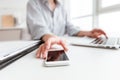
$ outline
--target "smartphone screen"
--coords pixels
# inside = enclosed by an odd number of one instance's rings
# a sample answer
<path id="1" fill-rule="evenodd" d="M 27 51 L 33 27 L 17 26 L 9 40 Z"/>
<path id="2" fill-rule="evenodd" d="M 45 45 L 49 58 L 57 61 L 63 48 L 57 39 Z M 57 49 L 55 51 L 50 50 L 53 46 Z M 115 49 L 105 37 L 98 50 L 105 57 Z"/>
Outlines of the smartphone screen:
<path id="1" fill-rule="evenodd" d="M 49 51 L 47 56 L 47 60 L 46 61 L 48 62 L 53 61 L 51 62 L 56 61 L 65 61 L 69 60 L 64 50 L 58 50 L 54 51 Z"/>

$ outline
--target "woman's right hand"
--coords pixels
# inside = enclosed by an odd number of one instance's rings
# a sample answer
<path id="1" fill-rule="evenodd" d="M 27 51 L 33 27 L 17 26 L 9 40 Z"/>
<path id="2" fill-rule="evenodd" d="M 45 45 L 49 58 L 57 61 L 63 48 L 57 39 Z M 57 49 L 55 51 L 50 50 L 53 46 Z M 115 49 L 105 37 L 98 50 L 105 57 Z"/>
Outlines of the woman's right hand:
<path id="1" fill-rule="evenodd" d="M 52 47 L 52 45 L 56 44 L 62 46 L 65 51 L 69 50 L 68 49 L 66 45 L 64 40 L 60 39 L 59 37 L 50 35 L 51 36 L 46 35 L 48 36 L 45 36 L 45 40 L 44 41 L 46 42 L 39 46 L 39 47 L 37 51 L 36 56 L 37 58 L 41 58 L 45 59 L 47 55 L 48 50 Z"/>

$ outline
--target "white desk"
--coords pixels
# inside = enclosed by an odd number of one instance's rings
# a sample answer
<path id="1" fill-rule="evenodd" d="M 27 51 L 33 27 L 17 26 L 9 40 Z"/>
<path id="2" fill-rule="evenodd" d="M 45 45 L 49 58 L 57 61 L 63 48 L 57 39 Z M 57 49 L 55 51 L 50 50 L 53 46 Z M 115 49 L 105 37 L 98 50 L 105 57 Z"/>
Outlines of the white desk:
<path id="1" fill-rule="evenodd" d="M 73 46 L 69 46 L 69 50 L 70 48 L 68 55 L 70 59 L 71 63 L 70 63 L 71 65 L 70 66 L 58 67 L 43 67 L 43 63 L 42 65 L 43 60 L 37 59 L 36 60 L 35 55 L 36 51 L 33 52 L 27 55 L 16 61 L 10 65 L 0 71 L 0 80 L 120 80 L 120 50 L 101 49 L 99 48 L 82 47 L 74 46 Z"/>

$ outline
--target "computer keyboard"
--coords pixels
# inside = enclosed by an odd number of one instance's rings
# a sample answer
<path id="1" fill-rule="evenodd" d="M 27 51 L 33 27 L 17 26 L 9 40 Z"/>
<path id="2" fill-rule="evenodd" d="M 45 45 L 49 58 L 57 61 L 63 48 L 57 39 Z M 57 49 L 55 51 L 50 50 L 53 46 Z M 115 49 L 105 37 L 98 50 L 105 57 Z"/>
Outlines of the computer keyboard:
<path id="1" fill-rule="evenodd" d="M 102 38 L 98 38 L 94 40 L 90 43 L 95 44 L 101 44 L 105 43 L 104 39 Z"/>
<path id="2" fill-rule="evenodd" d="M 108 38 L 106 42 L 106 45 L 113 45 L 117 44 L 118 40 L 118 38 Z"/>
<path id="3" fill-rule="evenodd" d="M 98 38 L 92 41 L 91 43 L 94 44 L 98 44 L 107 45 L 111 45 L 120 44 L 120 39 L 118 38 L 111 38 L 105 39 L 107 38 L 100 38 L 102 37 Z"/>

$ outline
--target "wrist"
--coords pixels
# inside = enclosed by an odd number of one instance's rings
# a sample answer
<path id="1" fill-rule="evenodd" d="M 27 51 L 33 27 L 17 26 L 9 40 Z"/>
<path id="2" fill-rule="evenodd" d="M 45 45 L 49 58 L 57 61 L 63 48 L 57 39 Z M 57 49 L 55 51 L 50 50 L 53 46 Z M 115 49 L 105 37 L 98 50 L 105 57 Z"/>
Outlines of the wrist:
<path id="1" fill-rule="evenodd" d="M 44 35 L 43 35 L 41 39 L 45 42 L 50 38 L 54 37 L 58 37 L 57 36 L 50 34 L 46 34 Z"/>
<path id="2" fill-rule="evenodd" d="M 91 34 L 91 31 L 81 31 L 76 35 L 80 37 L 88 36 L 88 38 Z"/>

